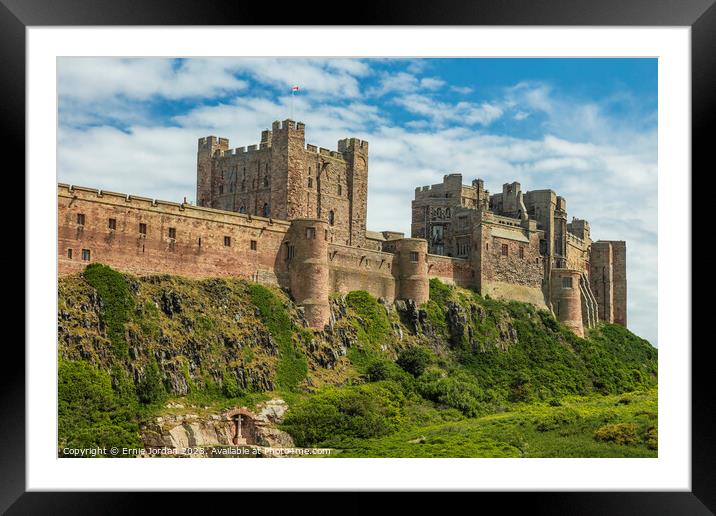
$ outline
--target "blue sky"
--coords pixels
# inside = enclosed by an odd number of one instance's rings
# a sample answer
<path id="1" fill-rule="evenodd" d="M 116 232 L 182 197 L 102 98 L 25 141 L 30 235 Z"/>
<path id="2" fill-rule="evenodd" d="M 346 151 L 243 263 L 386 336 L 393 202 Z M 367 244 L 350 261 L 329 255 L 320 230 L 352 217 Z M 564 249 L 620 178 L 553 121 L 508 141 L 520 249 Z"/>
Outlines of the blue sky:
<path id="1" fill-rule="evenodd" d="M 270 128 L 272 121 L 288 118 L 293 104 L 293 118 L 306 123 L 307 143 L 335 149 L 337 140 L 351 135 L 370 141 L 368 228 L 375 230 L 392 229 L 409 233 L 410 205 L 415 187 L 439 182 L 445 173 L 462 172 L 466 184 L 479 176 L 494 194 L 505 182 L 520 181 L 524 190 L 551 188 L 567 199 L 568 215 L 590 220 L 593 238 L 628 241 L 629 327 L 657 345 L 657 59 L 356 59 L 236 58 L 182 59 L 62 58 L 58 60 L 59 121 L 58 181 L 169 200 L 195 199 L 196 139 L 212 134 L 229 138 L 232 148 L 258 143 L 261 129 Z M 300 85 L 300 91 L 291 99 L 292 85 Z"/>

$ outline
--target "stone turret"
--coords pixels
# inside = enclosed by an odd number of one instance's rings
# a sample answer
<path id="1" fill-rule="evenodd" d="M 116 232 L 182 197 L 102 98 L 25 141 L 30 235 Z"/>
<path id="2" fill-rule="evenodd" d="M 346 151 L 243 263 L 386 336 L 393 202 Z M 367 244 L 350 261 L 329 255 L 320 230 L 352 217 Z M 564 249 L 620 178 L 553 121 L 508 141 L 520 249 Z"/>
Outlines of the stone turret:
<path id="1" fill-rule="evenodd" d="M 581 272 L 577 270 L 567 269 L 553 269 L 551 279 L 551 298 L 552 308 L 557 319 L 563 323 L 576 334 L 582 337 L 584 336 L 582 309 L 582 302 L 580 290 L 580 284 Z"/>
<path id="2" fill-rule="evenodd" d="M 329 296 L 328 234 L 328 222 L 316 219 L 293 219 L 287 238 L 288 249 L 290 290 L 295 301 L 299 306 L 303 307 L 306 319 L 311 327 L 321 329 L 328 323 L 330 317 Z"/>
<path id="3" fill-rule="evenodd" d="M 397 294 L 397 299 L 413 299 L 418 306 L 429 300 L 429 283 L 426 257 L 427 253 L 427 241 L 423 239 L 406 238 L 396 241 L 397 268 L 393 269 L 398 283 Z"/>

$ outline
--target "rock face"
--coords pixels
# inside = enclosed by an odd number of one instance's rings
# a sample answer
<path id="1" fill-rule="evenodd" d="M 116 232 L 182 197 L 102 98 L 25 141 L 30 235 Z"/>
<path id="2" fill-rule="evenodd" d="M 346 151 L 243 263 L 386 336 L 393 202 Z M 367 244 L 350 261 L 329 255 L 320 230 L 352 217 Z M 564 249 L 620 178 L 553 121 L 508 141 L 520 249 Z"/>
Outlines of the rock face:
<path id="1" fill-rule="evenodd" d="M 235 445 L 236 430 L 235 415 L 242 414 L 244 441 L 237 444 L 277 448 L 293 448 L 294 443 L 290 435 L 274 426 L 282 422 L 288 406 L 284 400 L 276 398 L 258 405 L 256 413 L 252 413 L 243 408 L 236 408 L 219 415 L 201 416 L 193 413 L 158 417 L 142 429 L 142 439 L 146 447 L 160 448 L 164 447 L 180 450 L 188 448 L 202 447 L 206 448 Z"/>

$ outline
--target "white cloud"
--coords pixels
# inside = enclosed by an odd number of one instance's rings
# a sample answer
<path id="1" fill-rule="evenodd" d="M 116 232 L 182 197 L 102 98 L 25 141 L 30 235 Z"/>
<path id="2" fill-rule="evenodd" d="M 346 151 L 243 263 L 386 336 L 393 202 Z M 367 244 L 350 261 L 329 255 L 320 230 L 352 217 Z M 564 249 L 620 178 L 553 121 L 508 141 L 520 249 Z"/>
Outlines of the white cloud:
<path id="1" fill-rule="evenodd" d="M 434 77 L 430 77 L 426 78 L 422 78 L 420 81 L 420 87 L 429 90 L 437 90 L 441 88 L 441 87 L 445 85 L 445 81 L 441 79 Z"/>
<path id="2" fill-rule="evenodd" d="M 232 73 L 232 60 L 220 59 L 190 59 L 179 62 L 173 59 L 157 58 L 58 58 L 58 91 L 60 96 L 69 99 L 73 98 L 88 102 L 120 96 L 127 99 L 146 100 L 158 96 L 174 99 L 193 97 L 205 97 L 228 91 L 238 91 L 246 88 L 247 83 L 236 78 Z"/>
<path id="3" fill-rule="evenodd" d="M 471 93 L 474 91 L 473 88 L 465 86 L 452 86 L 451 85 L 450 90 L 456 93 L 466 95 Z"/>
<path id="4" fill-rule="evenodd" d="M 478 104 L 463 101 L 456 104 L 451 104 L 439 101 L 427 96 L 418 94 L 411 94 L 396 98 L 394 102 L 403 107 L 410 112 L 429 118 L 434 122 L 441 125 L 450 122 L 455 122 L 470 125 L 488 125 L 502 116 L 504 110 L 498 105 L 485 102 Z"/>

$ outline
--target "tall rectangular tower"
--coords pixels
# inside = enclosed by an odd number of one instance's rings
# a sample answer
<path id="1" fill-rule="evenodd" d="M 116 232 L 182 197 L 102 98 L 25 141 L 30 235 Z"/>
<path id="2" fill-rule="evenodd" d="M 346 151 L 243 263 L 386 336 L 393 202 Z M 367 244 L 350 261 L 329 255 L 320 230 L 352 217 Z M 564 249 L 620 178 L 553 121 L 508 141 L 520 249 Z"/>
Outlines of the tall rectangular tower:
<path id="1" fill-rule="evenodd" d="M 304 123 L 289 120 L 273 122 L 271 130 L 263 130 L 259 144 L 229 150 L 229 139 L 211 136 L 200 139 L 197 157 L 197 205 L 283 220 L 302 218 L 313 218 L 326 221 L 329 226 L 330 242 L 361 247 L 365 247 L 368 177 L 368 142 L 355 138 L 339 140 L 337 151 L 306 144 Z"/>

